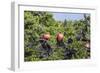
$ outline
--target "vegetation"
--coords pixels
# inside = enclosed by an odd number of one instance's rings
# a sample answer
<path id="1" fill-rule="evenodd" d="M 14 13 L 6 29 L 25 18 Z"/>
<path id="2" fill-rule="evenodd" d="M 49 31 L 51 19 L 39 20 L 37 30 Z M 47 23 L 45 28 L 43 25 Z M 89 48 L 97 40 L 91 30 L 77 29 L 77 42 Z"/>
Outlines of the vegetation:
<path id="1" fill-rule="evenodd" d="M 24 61 L 37 61 L 54 60 L 58 60 L 75 59 L 85 59 L 90 58 L 90 16 L 86 14 L 84 14 L 84 19 L 72 21 L 73 20 L 66 20 L 66 19 L 63 21 L 58 21 L 54 19 L 52 13 L 48 12 L 31 11 L 25 11 L 24 14 Z M 59 40 L 56 38 L 58 33 L 60 33 L 64 36 L 63 37 L 61 40 Z M 49 36 L 49 39 L 45 39 L 43 38 L 44 34 L 45 36 Z M 50 35 L 47 35 L 48 34 Z"/>

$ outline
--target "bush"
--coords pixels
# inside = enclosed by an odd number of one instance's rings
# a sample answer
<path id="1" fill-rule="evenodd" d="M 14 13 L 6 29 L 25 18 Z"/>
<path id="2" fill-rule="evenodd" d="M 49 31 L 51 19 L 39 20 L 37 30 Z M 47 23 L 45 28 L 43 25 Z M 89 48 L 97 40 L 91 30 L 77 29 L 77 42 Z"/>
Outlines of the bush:
<path id="1" fill-rule="evenodd" d="M 31 11 L 25 11 L 24 14 L 24 58 L 25 56 L 24 60 L 27 61 L 33 61 L 56 60 L 74 59 L 85 59 L 90 58 L 90 48 L 86 48 L 84 45 L 88 43 L 90 43 L 90 25 L 89 20 L 90 22 L 90 16 L 86 16 L 88 15 L 84 14 L 84 19 L 73 21 L 69 20 L 69 21 L 65 19 L 64 21 L 58 21 L 54 19 L 52 13 L 47 12 Z M 51 36 L 50 40 L 47 40 L 47 42 L 52 49 L 52 53 L 49 55 L 43 50 L 44 48 L 42 47 L 40 41 L 39 43 L 40 38 L 43 34 L 47 33 L 49 32 Z M 60 46 L 57 45 L 57 43 L 56 36 L 58 32 L 59 34 L 59 32 L 63 34 L 64 36 L 64 38 L 61 43 L 63 44 Z M 70 43 L 67 42 L 71 40 L 69 39 L 72 39 L 72 42 Z M 41 55 L 44 55 L 44 54 L 46 55 L 41 57 Z M 46 53 L 43 53 L 44 52 Z"/>

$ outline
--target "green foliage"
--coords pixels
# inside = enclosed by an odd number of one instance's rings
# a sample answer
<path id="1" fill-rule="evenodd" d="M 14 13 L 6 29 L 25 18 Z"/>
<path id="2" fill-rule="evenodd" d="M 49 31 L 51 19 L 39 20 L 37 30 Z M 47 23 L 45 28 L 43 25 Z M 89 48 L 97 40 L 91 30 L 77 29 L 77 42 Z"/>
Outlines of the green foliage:
<path id="1" fill-rule="evenodd" d="M 90 17 L 85 15 L 84 13 L 84 19 L 75 21 L 69 21 L 65 19 L 63 23 L 63 21 L 56 21 L 53 17 L 52 13 L 47 12 L 31 11 L 25 11 L 24 14 L 24 58 L 25 56 L 24 60 L 27 61 L 39 61 L 44 60 L 42 61 L 47 60 L 63 60 L 65 56 L 64 53 L 65 49 L 62 47 L 57 47 L 56 42 L 57 44 L 56 37 L 57 33 L 62 32 L 60 33 L 64 34 L 64 39 L 63 41 L 65 45 L 68 49 L 72 49 L 76 50 L 75 54 L 70 58 L 73 59 L 85 59 L 90 57 L 90 52 L 88 52 L 86 47 L 84 47 L 84 43 L 86 43 L 86 41 L 82 41 L 82 39 L 90 40 Z M 45 33 L 46 33 L 49 32 L 51 36 L 50 40 L 47 42 L 51 45 L 52 49 L 52 54 L 50 56 L 42 58 L 40 58 L 41 53 L 43 53 L 43 51 L 41 51 L 41 47 L 40 47 L 41 45 L 39 41 L 40 37 Z M 78 41 L 76 40 L 76 36 L 79 35 L 81 30 L 84 32 L 84 37 L 82 34 L 82 38 Z M 68 38 L 72 38 L 73 40 L 74 41 L 70 44 L 67 44 Z"/>

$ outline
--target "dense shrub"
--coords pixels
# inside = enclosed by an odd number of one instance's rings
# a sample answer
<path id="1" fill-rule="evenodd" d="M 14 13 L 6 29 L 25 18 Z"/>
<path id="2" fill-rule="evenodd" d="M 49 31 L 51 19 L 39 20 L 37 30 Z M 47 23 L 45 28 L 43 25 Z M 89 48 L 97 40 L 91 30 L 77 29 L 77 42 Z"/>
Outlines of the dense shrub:
<path id="1" fill-rule="evenodd" d="M 33 61 L 50 60 L 57 60 L 74 59 L 85 59 L 90 58 L 90 47 L 88 48 L 83 45 L 90 43 L 90 16 L 86 16 L 88 15 L 84 14 L 84 19 L 72 21 L 70 20 L 58 21 L 54 19 L 52 13 L 47 12 L 31 11 L 25 11 L 24 14 L 24 58 L 25 56 L 24 60 L 27 61 Z M 52 48 L 50 49 L 52 49 L 50 54 L 48 54 L 49 51 L 45 48 L 42 47 L 40 41 L 39 41 L 41 36 L 46 33 L 50 33 L 51 38 L 44 43 L 47 44 Z M 58 32 L 59 34 L 59 32 L 63 34 L 64 35 L 64 39 L 60 42 L 58 42 L 62 45 L 57 45 L 57 43 L 56 36 Z"/>

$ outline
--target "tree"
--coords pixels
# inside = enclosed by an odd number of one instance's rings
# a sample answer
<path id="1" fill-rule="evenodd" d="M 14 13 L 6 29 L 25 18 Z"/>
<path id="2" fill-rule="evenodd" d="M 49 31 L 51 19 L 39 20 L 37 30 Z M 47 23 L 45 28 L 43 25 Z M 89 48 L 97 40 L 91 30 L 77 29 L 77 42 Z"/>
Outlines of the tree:
<path id="1" fill-rule="evenodd" d="M 24 11 L 24 58 L 25 56 L 24 60 L 27 61 L 33 61 L 50 60 L 55 60 L 72 59 L 81 59 L 90 57 L 90 53 L 84 45 L 85 42 L 82 40 L 83 38 L 86 39 L 88 38 L 90 41 L 90 15 L 84 14 L 84 19 L 80 20 L 76 20 L 74 21 L 70 20 L 58 21 L 53 18 L 53 14 L 49 12 L 33 11 Z M 47 50 L 45 51 L 43 50 L 47 48 L 45 48 L 44 49 L 40 42 L 41 36 L 46 33 L 50 33 L 50 39 L 46 41 L 49 46 L 50 47 L 52 48 L 52 52 L 48 57 L 47 54 L 49 54 L 45 52 L 47 52 Z M 56 38 L 57 33 L 60 33 L 64 34 L 63 41 L 62 40 L 63 46 L 61 46 L 57 47 L 57 43 Z M 77 35 L 78 36 L 79 40 L 76 39 Z M 42 58 L 41 56 L 42 54 Z"/>

